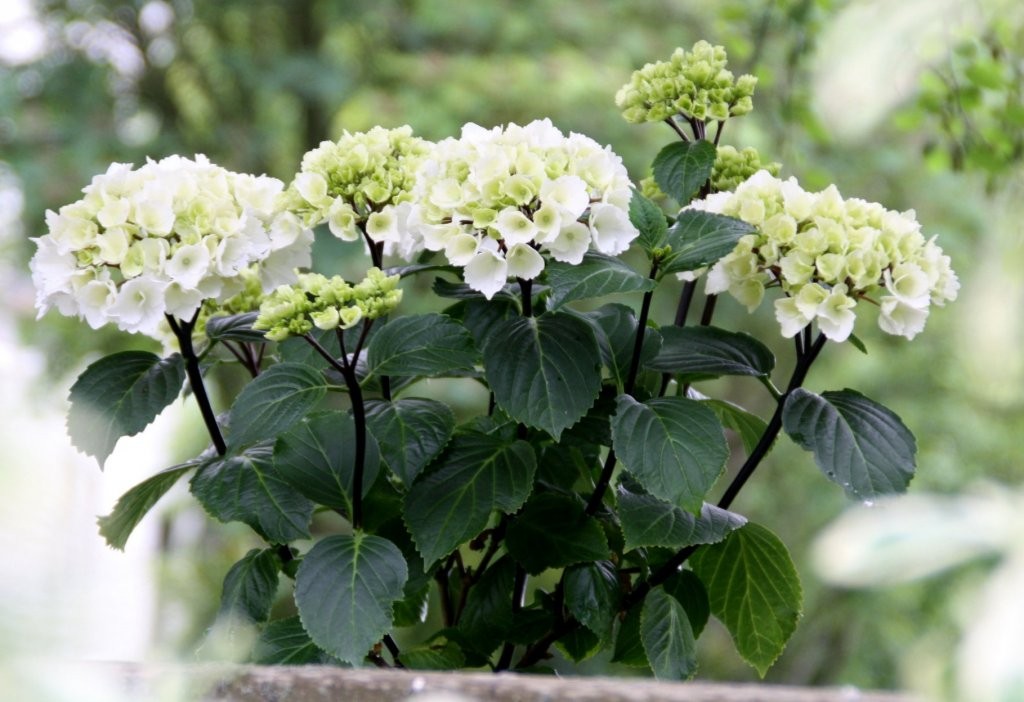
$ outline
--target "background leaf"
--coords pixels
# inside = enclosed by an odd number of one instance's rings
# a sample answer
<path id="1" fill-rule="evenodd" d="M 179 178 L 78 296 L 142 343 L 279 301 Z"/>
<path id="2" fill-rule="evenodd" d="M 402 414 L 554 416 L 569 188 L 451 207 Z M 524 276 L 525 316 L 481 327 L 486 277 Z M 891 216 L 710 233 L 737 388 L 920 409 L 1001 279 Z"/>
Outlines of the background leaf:
<path id="1" fill-rule="evenodd" d="M 109 515 L 98 518 L 99 531 L 110 546 L 123 551 L 127 540 L 136 526 L 163 495 L 167 492 L 187 473 L 203 463 L 203 461 L 193 460 L 164 470 L 131 488 L 120 497 Z"/>
<path id="2" fill-rule="evenodd" d="M 732 251 L 741 236 L 755 232 L 754 227 L 738 219 L 699 210 L 682 210 L 675 223 L 669 230 L 668 241 L 672 248 L 671 253 L 665 258 L 660 271 L 660 277 L 673 273 L 694 270 L 711 264 Z"/>
<path id="3" fill-rule="evenodd" d="M 787 399 L 783 415 L 783 426 L 788 435 L 802 447 L 813 452 L 816 463 L 829 479 L 842 486 L 850 497 L 866 499 L 905 491 L 915 472 L 916 443 L 912 434 L 895 413 L 855 391 L 847 389 L 839 392 L 826 392 L 819 396 L 803 389 L 796 389 Z"/>
<path id="4" fill-rule="evenodd" d="M 617 386 L 621 390 L 626 382 L 634 350 L 638 321 L 633 309 L 625 305 L 612 303 L 603 306 L 597 310 L 587 313 L 586 317 L 594 323 L 602 362 L 609 371 Z M 661 336 L 657 329 L 647 327 L 644 331 L 644 341 L 640 356 L 641 367 L 650 359 L 657 355 L 661 346 Z"/>
<path id="5" fill-rule="evenodd" d="M 253 649 L 252 662 L 259 665 L 304 665 L 308 664 L 319 665 L 337 663 L 337 660 L 315 645 L 303 627 L 299 617 L 294 616 L 271 622 L 263 629 Z"/>
<path id="6" fill-rule="evenodd" d="M 640 624 L 640 637 L 650 665 L 656 677 L 663 679 L 684 680 L 693 676 L 697 671 L 696 640 L 682 604 L 658 586 L 649 592 L 643 603 Z"/>
<path id="7" fill-rule="evenodd" d="M 609 554 L 609 547 L 603 530 L 597 520 L 584 513 L 583 505 L 574 497 L 551 493 L 543 493 L 532 498 L 509 525 L 506 537 L 506 546 L 509 554 L 531 574 L 537 574 L 548 568 L 559 568 L 583 562 L 606 559 Z"/>
<path id="8" fill-rule="evenodd" d="M 732 403 L 723 400 L 701 399 L 700 402 L 712 409 L 724 427 L 736 432 L 743 444 L 745 452 L 750 455 L 760 440 L 767 427 L 767 423 L 759 417 Z"/>
<path id="9" fill-rule="evenodd" d="M 390 321 L 376 332 L 368 348 L 368 365 L 371 372 L 377 375 L 434 377 L 457 372 L 471 371 L 479 357 L 472 337 L 465 327 L 446 315 L 432 313 L 399 317 Z"/>
<path id="10" fill-rule="evenodd" d="M 709 595 L 711 611 L 728 629 L 741 656 L 763 676 L 781 653 L 794 630 L 801 614 L 802 592 L 798 576 L 785 545 L 768 529 L 752 522 L 730 534 L 724 542 L 699 549 L 690 560 L 691 567 L 704 584 Z"/>
<path id="11" fill-rule="evenodd" d="M 641 404 L 626 394 L 618 397 L 618 411 L 612 419 L 613 446 L 619 458 L 634 477 L 653 495 L 677 505 L 695 514 L 700 512 L 706 494 L 723 470 L 728 456 L 728 447 L 720 424 L 712 411 L 696 401 L 683 398 L 656 398 Z"/>
<path id="12" fill-rule="evenodd" d="M 695 515 L 654 496 L 621 491 L 618 497 L 619 514 L 625 543 L 624 550 L 631 550 L 641 547 L 664 547 L 678 549 L 691 545 L 716 543 L 747 522 L 746 518 L 704 502 L 699 515 Z"/>
<path id="13" fill-rule="evenodd" d="M 682 570 L 669 577 L 663 584 L 664 590 L 680 602 L 686 612 L 689 621 L 695 638 L 699 638 L 710 617 L 710 605 L 707 591 L 703 583 L 692 570 Z"/>
<path id="14" fill-rule="evenodd" d="M 524 424 L 547 431 L 557 440 L 563 431 L 583 417 L 594 403 L 601 386 L 600 356 L 595 334 L 588 323 L 569 313 L 549 312 L 537 317 L 510 319 L 495 325 L 483 348 L 486 377 L 498 403 L 511 417 Z"/>
<path id="15" fill-rule="evenodd" d="M 639 273 L 618 258 L 591 251 L 585 254 L 581 263 L 575 265 L 551 260 L 546 267 L 550 289 L 548 307 L 553 310 L 569 302 L 617 293 L 644 292 L 654 289 L 656 284 L 654 280 Z"/>
<path id="16" fill-rule="evenodd" d="M 234 448 L 247 446 L 256 442 L 270 440 L 293 425 L 319 403 L 326 393 L 326 385 L 320 373 L 304 365 L 296 363 L 278 363 L 253 380 L 241 391 L 230 409 L 228 445 Z"/>
<path id="17" fill-rule="evenodd" d="M 716 147 L 705 139 L 689 142 L 675 141 L 663 148 L 656 156 L 652 165 L 655 180 L 663 192 L 673 198 L 682 206 L 687 205 L 700 188 L 707 182 L 711 175 L 716 157 Z"/>
<path id="18" fill-rule="evenodd" d="M 102 468 L 119 438 L 137 434 L 150 424 L 163 409 L 178 397 L 185 379 L 185 364 L 181 355 L 176 353 L 164 359 L 150 352 L 136 351 L 124 351 L 107 356 L 89 365 L 71 387 L 69 397 L 70 406 L 67 422 L 68 433 L 75 447 L 87 454 L 97 458 Z"/>
<path id="19" fill-rule="evenodd" d="M 392 402 L 371 400 L 366 403 L 366 419 L 368 428 L 376 438 L 381 451 L 381 457 L 392 472 L 407 486 L 411 486 L 419 474 L 447 444 L 455 428 L 455 416 L 450 407 L 439 401 L 421 398 L 404 398 Z"/>
<path id="20" fill-rule="evenodd" d="M 392 604 L 401 598 L 407 575 L 407 567 L 400 551 L 394 544 L 380 537 L 357 532 L 351 535 L 334 535 L 323 538 L 305 555 L 296 575 L 295 600 L 304 627 L 314 642 L 322 649 L 344 661 L 356 664 L 361 663 L 369 651 L 392 626 Z"/>

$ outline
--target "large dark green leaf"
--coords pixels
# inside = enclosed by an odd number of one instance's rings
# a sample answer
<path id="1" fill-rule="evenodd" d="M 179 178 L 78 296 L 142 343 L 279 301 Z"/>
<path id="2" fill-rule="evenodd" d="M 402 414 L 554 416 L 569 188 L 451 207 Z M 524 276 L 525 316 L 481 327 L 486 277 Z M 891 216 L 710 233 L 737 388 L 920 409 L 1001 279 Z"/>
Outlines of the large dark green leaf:
<path id="1" fill-rule="evenodd" d="M 621 304 L 608 304 L 586 315 L 595 325 L 602 363 L 607 367 L 620 392 L 627 379 L 634 352 L 638 321 L 632 308 Z M 661 344 L 661 336 L 657 330 L 647 326 L 644 331 L 644 341 L 640 356 L 641 366 L 658 354 Z"/>
<path id="2" fill-rule="evenodd" d="M 577 564 L 566 569 L 564 575 L 564 597 L 565 605 L 569 612 L 586 627 L 603 639 L 607 639 L 617 613 L 621 587 L 614 563 L 605 559 L 593 562 Z"/>
<path id="3" fill-rule="evenodd" d="M 549 309 L 555 309 L 571 301 L 598 297 L 616 293 L 645 292 L 655 288 L 655 281 L 640 274 L 618 258 L 594 252 L 587 252 L 580 263 L 576 265 L 554 261 L 549 263 L 546 269 L 551 290 L 548 305 Z"/>
<path id="4" fill-rule="evenodd" d="M 798 575 L 785 546 L 772 532 L 753 522 L 731 533 L 724 542 L 698 550 L 690 560 L 693 570 L 705 585 L 710 599 L 711 612 L 729 629 L 740 655 L 763 676 L 781 653 L 794 630 L 801 613 L 802 593 Z"/>
<path id="5" fill-rule="evenodd" d="M 641 404 L 626 394 L 618 397 L 618 411 L 612 419 L 613 446 L 619 458 L 648 492 L 696 514 L 701 511 L 705 496 L 724 468 L 728 455 L 728 448 L 722 428 L 712 411 L 696 401 L 683 398 L 656 398 Z"/>
<path id="6" fill-rule="evenodd" d="M 322 665 L 339 662 L 314 644 L 305 630 L 298 616 L 272 621 L 264 629 L 255 644 L 252 656 L 252 662 L 259 665 L 305 665 L 309 664 Z"/>
<path id="7" fill-rule="evenodd" d="M 400 317 L 390 321 L 374 335 L 368 350 L 368 364 L 371 372 L 378 375 L 401 376 L 421 376 L 432 377 L 472 370 L 479 357 L 472 337 L 465 327 L 451 318 L 441 314 L 432 313 Z"/>
<path id="8" fill-rule="evenodd" d="M 621 491 L 618 498 L 619 511 L 626 551 L 642 547 L 664 547 L 679 549 L 690 545 L 715 543 L 725 538 L 729 533 L 745 524 L 747 520 L 741 516 L 705 502 L 698 516 L 653 496 Z"/>
<path id="9" fill-rule="evenodd" d="M 344 661 L 356 664 L 361 662 L 392 625 L 392 609 L 394 602 L 402 598 L 407 575 L 406 563 L 399 549 L 392 543 L 380 537 L 356 532 L 351 535 L 329 536 L 318 541 L 306 555 L 296 574 L 295 599 L 303 625 L 313 641 L 321 648 Z"/>
<path id="10" fill-rule="evenodd" d="M 558 440 L 563 430 L 577 423 L 594 403 L 601 386 L 600 357 L 597 341 L 590 325 L 582 319 L 568 313 L 550 312 L 537 317 L 509 319 L 495 326 L 483 349 L 486 377 L 498 403 L 511 417 L 524 424 L 547 431 Z"/>
<path id="11" fill-rule="evenodd" d="M 505 320 L 519 316 L 521 312 L 517 300 L 507 297 L 488 299 L 480 296 L 458 302 L 445 310 L 446 314 L 461 321 L 464 326 L 469 330 L 478 348 L 483 348 L 484 343 L 490 335 L 492 328 Z"/>
<path id="12" fill-rule="evenodd" d="M 278 438 L 274 447 L 274 464 L 280 476 L 305 496 L 319 504 L 351 513 L 351 500 L 356 464 L 356 427 L 354 419 L 348 412 L 332 411 L 307 416 Z M 379 472 L 380 458 L 377 441 L 369 434 L 366 438 L 363 480 L 363 497 L 368 493 Z"/>
<path id="13" fill-rule="evenodd" d="M 574 497 L 552 493 L 545 493 L 534 496 L 509 525 L 506 537 L 506 546 L 510 554 L 528 573 L 537 574 L 548 568 L 558 568 L 584 562 L 606 559 L 609 554 L 607 539 L 599 523 L 592 517 L 584 513 L 583 505 Z"/>
<path id="14" fill-rule="evenodd" d="M 411 485 L 420 473 L 447 444 L 454 430 L 455 418 L 453 411 L 444 403 L 434 400 L 419 398 L 403 398 L 393 402 L 379 401 L 366 402 L 366 414 L 367 426 L 376 438 L 381 450 L 381 456 L 388 467 L 407 486 Z"/>
<path id="15" fill-rule="evenodd" d="M 655 180 L 663 192 L 672 197 L 681 205 L 686 205 L 711 176 L 716 156 L 716 149 L 713 144 L 704 140 L 688 142 L 677 141 L 669 144 L 660 151 L 655 158 L 652 165 Z"/>
<path id="16" fill-rule="evenodd" d="M 247 524 L 273 543 L 287 543 L 298 538 L 309 538 L 309 525 L 313 510 L 313 503 L 297 491 L 281 477 L 274 465 L 272 446 L 268 444 L 252 446 L 245 453 L 223 457 L 209 462 L 191 480 L 191 490 L 209 514 L 222 522 L 239 521 Z"/>
<path id="17" fill-rule="evenodd" d="M 162 496 L 174 486 L 179 479 L 203 462 L 195 460 L 166 469 L 131 488 L 119 498 L 113 510 L 109 515 L 98 518 L 99 532 L 106 540 L 109 546 L 123 551 L 127 540 L 137 525 Z"/>
<path id="18" fill-rule="evenodd" d="M 861 394 L 850 389 L 818 395 L 799 388 L 787 397 L 783 417 L 783 426 L 789 436 L 802 447 L 813 452 L 817 464 L 829 479 L 842 486 L 849 496 L 864 499 L 905 491 L 915 472 L 916 443 L 912 434 L 895 413 Z"/>
<path id="19" fill-rule="evenodd" d="M 648 254 L 652 254 L 654 250 L 663 246 L 666 242 L 667 224 L 665 215 L 656 204 L 641 194 L 638 190 L 634 190 L 630 201 L 629 212 L 630 221 L 640 233 L 636 241 Z"/>
<path id="20" fill-rule="evenodd" d="M 659 587 L 653 589 L 644 600 L 640 624 L 640 637 L 649 662 L 656 677 L 664 679 L 684 680 L 693 676 L 697 671 L 696 641 L 684 608 L 676 599 Z"/>
<path id="21" fill-rule="evenodd" d="M 663 584 L 663 589 L 680 602 L 685 610 L 695 638 L 699 638 L 710 617 L 710 605 L 708 596 L 705 586 L 692 570 L 682 570 L 670 576 Z"/>
<path id="22" fill-rule="evenodd" d="M 774 356 L 766 346 L 747 334 L 727 331 L 715 327 L 691 326 L 687 327 L 665 327 L 660 330 L 663 341 L 659 353 L 647 363 L 647 368 L 657 371 L 678 374 L 715 377 L 723 375 L 756 376 L 768 376 L 774 367 Z"/>
<path id="23" fill-rule="evenodd" d="M 265 332 L 253 329 L 252 326 L 259 314 L 257 311 L 228 316 L 215 316 L 207 320 L 205 330 L 208 337 L 212 340 L 222 340 L 255 343 L 265 343 Z"/>
<path id="24" fill-rule="evenodd" d="M 218 618 L 225 618 L 232 622 L 253 625 L 267 621 L 276 595 L 280 565 L 280 560 L 273 549 L 252 549 L 228 571 L 223 584 Z"/>
<path id="25" fill-rule="evenodd" d="M 69 397 L 70 406 L 67 422 L 67 430 L 73 444 L 81 451 L 97 458 L 102 468 L 119 438 L 137 434 L 150 424 L 163 409 L 178 397 L 185 378 L 185 362 L 178 353 L 163 359 L 152 353 L 140 351 L 124 351 L 107 356 L 89 365 L 72 386 Z"/>
<path id="26" fill-rule="evenodd" d="M 669 232 L 668 241 L 672 248 L 671 254 L 665 258 L 660 272 L 662 276 L 671 273 L 694 270 L 712 264 L 725 255 L 731 252 L 741 237 L 754 232 L 754 227 L 738 219 L 698 210 L 683 210 Z"/>
<path id="27" fill-rule="evenodd" d="M 231 408 L 229 418 L 230 434 L 228 438 L 229 447 L 237 448 L 272 439 L 292 426 L 317 405 L 323 398 L 327 390 L 324 380 L 320 373 L 304 365 L 293 363 L 280 363 L 264 372 L 248 384 L 237 397 Z"/>
<path id="28" fill-rule="evenodd" d="M 410 489 L 406 497 L 404 518 L 417 547 L 427 564 L 431 564 L 483 530 L 495 509 L 509 514 L 520 508 L 529 496 L 536 467 L 536 460 L 532 447 L 525 441 L 517 440 L 510 443 L 498 436 L 469 432 L 456 436 L 447 450 L 438 460 L 436 468 L 418 479 Z"/>

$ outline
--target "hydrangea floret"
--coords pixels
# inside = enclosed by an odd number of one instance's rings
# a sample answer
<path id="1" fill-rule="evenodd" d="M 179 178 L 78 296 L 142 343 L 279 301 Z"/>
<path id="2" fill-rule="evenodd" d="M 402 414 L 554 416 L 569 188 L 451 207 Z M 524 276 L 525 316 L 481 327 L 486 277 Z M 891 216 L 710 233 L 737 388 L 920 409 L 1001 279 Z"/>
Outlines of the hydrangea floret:
<path id="1" fill-rule="evenodd" d="M 375 127 L 367 132 L 345 133 L 336 141 L 325 141 L 304 155 L 300 170 L 287 190 L 291 209 L 299 215 L 305 225 L 311 227 L 326 222 L 334 235 L 345 241 L 356 241 L 362 236 L 379 245 L 385 255 L 397 255 L 408 261 L 423 249 L 421 241 L 407 235 L 408 203 L 418 167 L 433 145 L 429 142 L 414 136 L 409 125 L 392 129 Z"/>
<path id="2" fill-rule="evenodd" d="M 727 69 L 727 55 L 724 48 L 701 40 L 689 51 L 677 47 L 670 60 L 649 63 L 632 74 L 630 81 L 619 90 L 616 96 L 616 105 L 621 109 L 626 120 L 633 123 L 666 121 L 678 115 L 688 120 L 703 122 L 711 120 L 722 122 L 733 116 L 741 116 L 751 111 L 753 94 L 757 81 L 754 76 L 745 74 L 737 78 Z"/>
<path id="3" fill-rule="evenodd" d="M 959 282 L 940 246 L 923 235 L 914 211 L 896 212 L 858 198 L 844 199 L 834 185 L 816 193 L 804 190 L 793 177 L 784 181 L 762 169 L 731 192 L 717 193 L 692 204 L 693 208 L 735 217 L 755 226 L 758 233 L 744 236 L 732 252 L 718 261 L 707 273 L 706 291 L 709 295 L 728 292 L 752 312 L 762 301 L 766 287 L 779 286 L 786 295 L 775 301 L 775 314 L 785 337 L 793 337 L 814 320 L 829 340 L 844 341 L 853 333 L 857 303 L 864 300 L 879 306 L 878 324 L 884 332 L 911 339 L 923 329 L 932 303 L 939 306 L 956 298 Z"/>
<path id="4" fill-rule="evenodd" d="M 131 164 L 114 164 L 83 190 L 83 199 L 46 214 L 48 233 L 34 240 L 38 248 L 30 263 L 40 316 L 53 307 L 68 316 L 80 316 L 94 329 L 111 322 L 125 331 L 157 335 L 165 315 L 189 321 L 205 300 L 223 300 L 239 292 L 245 286 L 245 276 L 254 271 L 265 290 L 294 279 L 296 267 L 309 266 L 312 234 L 295 215 L 281 209 L 283 183 L 274 178 L 229 172 L 199 155 L 193 160 L 175 155 L 134 169 Z"/>
<path id="5" fill-rule="evenodd" d="M 771 176 L 778 176 L 782 165 L 777 162 L 762 162 L 760 155 L 754 147 L 746 147 L 741 150 L 729 145 L 722 145 L 717 148 L 715 161 L 711 178 L 711 192 L 734 191 L 738 186 L 760 170 L 766 170 Z"/>
<path id="6" fill-rule="evenodd" d="M 293 336 L 302 336 L 316 328 L 324 330 L 351 328 L 363 320 L 373 320 L 388 314 L 401 302 L 402 292 L 398 287 L 399 275 L 387 276 L 379 269 L 375 267 L 369 269 L 365 278 L 356 285 L 351 285 L 339 276 L 328 277 L 314 273 L 301 274 L 296 285 L 280 286 L 266 297 L 260 306 L 259 315 L 253 325 L 254 329 L 266 331 L 266 338 L 277 342 Z"/>
<path id="7" fill-rule="evenodd" d="M 627 216 L 633 188 L 620 158 L 587 136 L 571 133 L 567 137 L 546 118 L 523 126 L 513 124 L 488 130 L 472 123 L 464 126 L 460 138 L 441 141 L 418 175 L 409 222 L 429 251 L 442 251 L 450 264 L 463 268 L 465 283 L 490 299 L 511 277 L 529 281 L 540 275 L 545 266 L 545 254 L 558 261 L 579 264 L 589 249 L 613 256 L 626 250 L 639 233 Z"/>

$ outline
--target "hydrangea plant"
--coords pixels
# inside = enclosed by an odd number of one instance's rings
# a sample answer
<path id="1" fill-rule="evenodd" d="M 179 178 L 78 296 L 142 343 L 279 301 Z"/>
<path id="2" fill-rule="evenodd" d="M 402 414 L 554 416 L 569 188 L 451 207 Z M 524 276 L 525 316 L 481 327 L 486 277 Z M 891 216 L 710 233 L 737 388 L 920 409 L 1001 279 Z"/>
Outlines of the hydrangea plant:
<path id="1" fill-rule="evenodd" d="M 697 671 L 696 640 L 712 614 L 731 631 L 738 650 L 762 675 L 781 653 L 801 614 L 800 582 L 784 543 L 731 508 L 782 432 L 811 453 L 826 477 L 860 500 L 905 490 L 915 471 L 916 441 L 895 413 L 853 390 L 813 392 L 802 387 L 827 342 L 852 341 L 858 311 L 876 305 L 882 330 L 910 338 L 921 332 L 930 308 L 955 298 L 958 284 L 948 259 L 911 213 L 840 196 L 835 187 L 811 194 L 751 150 L 718 145 L 727 122 L 750 111 L 755 80 L 728 72 L 724 49 L 703 43 L 636 72 L 617 100 L 629 121 L 665 121 L 676 138 L 653 158 L 653 193 L 682 207 L 667 213 L 633 185 L 615 152 L 586 136 L 564 133 L 547 120 L 485 128 L 469 123 L 459 135 L 430 145 L 405 128 L 344 135 L 307 153 L 290 186 L 175 157 L 134 170 L 118 164 L 88 187 L 84 199 L 51 215 L 32 264 L 41 308 L 152 334 L 164 318 L 179 348 L 171 354 L 124 351 L 91 364 L 71 388 L 69 430 L 73 444 L 104 463 L 120 437 L 138 433 L 189 384 L 212 442 L 198 457 L 143 480 L 99 520 L 101 535 L 118 549 L 161 496 L 189 475 L 191 492 L 213 519 L 247 523 L 263 543 L 225 571 L 219 621 L 232 632 L 253 631 L 253 662 L 535 670 L 557 653 L 576 662 L 609 650 L 614 661 L 650 668 L 658 677 L 684 679 Z M 792 373 L 780 385 L 770 347 L 746 333 L 714 326 L 715 300 L 726 291 L 753 311 L 770 295 L 783 336 L 794 339 Z M 299 269 L 309 264 L 310 227 L 347 241 L 362 240 L 369 255 L 366 277 L 357 282 Z M 701 391 L 703 381 L 726 375 L 770 395 L 775 407 L 768 420 Z M 203 386 L 217 364 L 235 360 L 252 379 L 224 408 L 214 408 Z M 452 407 L 434 390 L 446 377 L 477 382 L 489 400 L 477 407 Z M 409 278 L 432 274 L 434 298 L 412 311 L 403 297 Z M 659 323 L 650 316 L 654 294 L 679 296 L 675 319 Z M 282 578 L 298 615 L 274 616 Z M 702 279 L 705 305 L 697 322 L 688 319 Z"/>

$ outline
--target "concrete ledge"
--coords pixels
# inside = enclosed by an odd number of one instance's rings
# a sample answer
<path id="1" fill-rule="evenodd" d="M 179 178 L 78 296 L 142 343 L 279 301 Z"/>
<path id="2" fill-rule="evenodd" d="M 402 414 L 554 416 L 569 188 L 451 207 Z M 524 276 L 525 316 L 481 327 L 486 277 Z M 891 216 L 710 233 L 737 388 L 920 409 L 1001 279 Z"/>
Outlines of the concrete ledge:
<path id="1" fill-rule="evenodd" d="M 553 702 L 562 700 L 574 702 L 923 702 L 906 694 L 864 691 L 853 688 L 805 688 L 765 685 L 659 682 L 644 678 L 553 677 L 510 674 L 414 672 L 322 667 L 259 667 L 247 666 L 110 664 L 76 664 L 67 671 L 102 677 L 127 700 L 183 700 L 202 702 Z"/>

